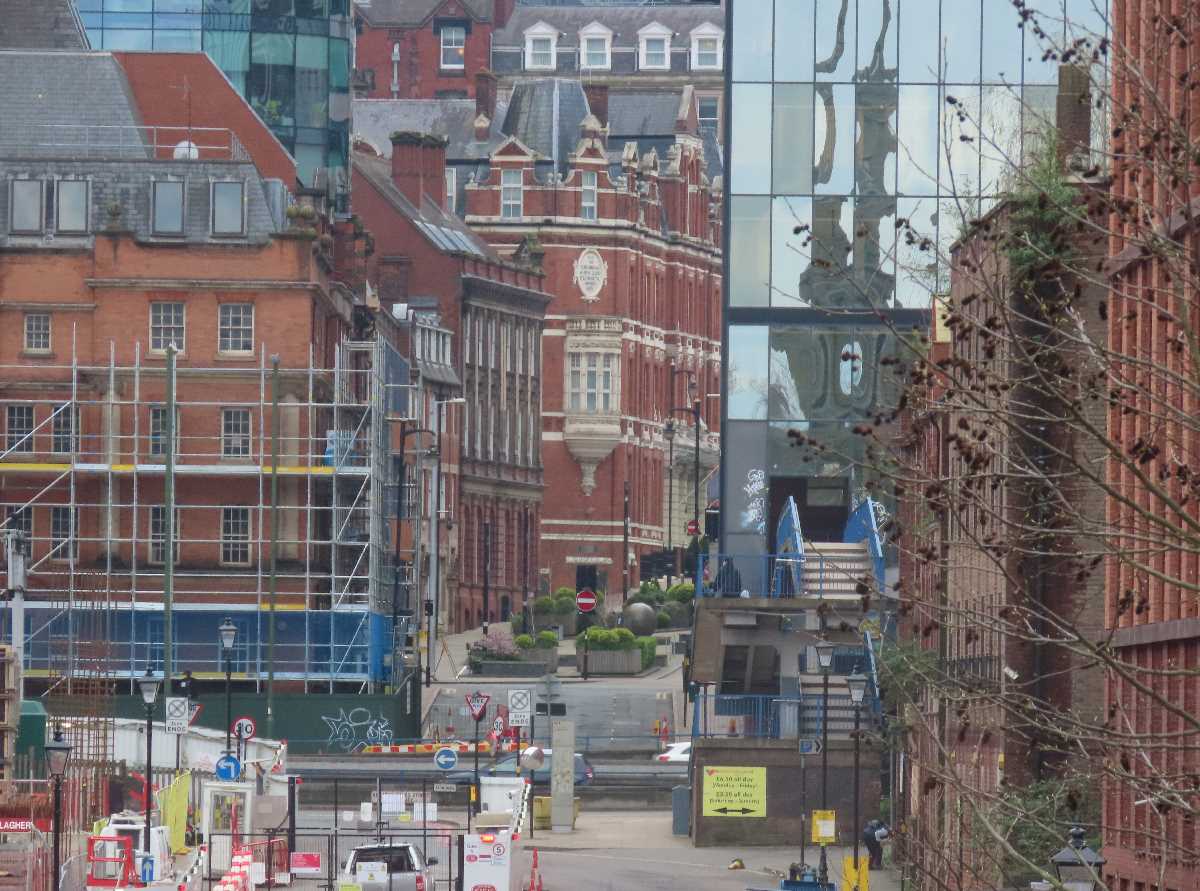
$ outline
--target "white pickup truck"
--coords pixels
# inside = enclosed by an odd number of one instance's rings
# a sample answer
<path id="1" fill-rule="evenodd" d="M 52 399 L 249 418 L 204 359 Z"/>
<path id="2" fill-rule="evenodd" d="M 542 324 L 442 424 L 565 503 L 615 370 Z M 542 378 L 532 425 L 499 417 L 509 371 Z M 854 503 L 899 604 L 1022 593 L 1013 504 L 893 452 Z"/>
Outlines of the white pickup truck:
<path id="1" fill-rule="evenodd" d="M 420 847 L 402 842 L 380 842 L 358 846 L 352 850 L 343 871 L 347 881 L 357 883 L 363 891 L 435 891 L 435 884 L 429 868 L 438 864 L 437 859 L 432 857 L 426 862 L 422 857 Z"/>

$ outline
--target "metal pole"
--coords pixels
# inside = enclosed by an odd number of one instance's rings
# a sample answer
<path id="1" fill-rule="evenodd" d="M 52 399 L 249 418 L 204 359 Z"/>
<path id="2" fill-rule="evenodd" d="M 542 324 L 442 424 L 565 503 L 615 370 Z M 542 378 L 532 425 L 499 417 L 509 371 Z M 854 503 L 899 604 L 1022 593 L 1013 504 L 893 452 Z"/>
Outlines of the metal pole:
<path id="1" fill-rule="evenodd" d="M 476 718 L 474 722 L 474 765 L 473 769 L 474 801 L 470 803 L 472 812 L 476 808 L 479 802 L 479 753 L 480 731 L 480 718 Z"/>
<path id="2" fill-rule="evenodd" d="M 859 733 L 860 729 L 860 715 L 861 707 L 858 703 L 854 705 L 854 759 L 852 829 L 853 827 L 853 891 L 859 891 L 859 823 L 860 819 L 859 806 L 859 790 L 860 786 L 859 769 L 860 747 Z"/>
<path id="3" fill-rule="evenodd" d="M 695 433 L 694 480 L 694 519 L 696 523 L 696 570 L 698 573 L 700 564 L 699 549 L 699 540 L 701 535 L 700 514 L 700 433 L 701 405 L 700 398 L 694 400 L 693 409 Z"/>
<path id="4" fill-rule="evenodd" d="M 164 572 L 163 585 L 164 635 L 163 642 L 165 695 L 170 696 L 172 692 L 173 658 L 173 637 L 172 620 L 175 542 L 174 516 L 175 510 L 175 494 L 174 481 L 175 469 L 176 357 L 177 349 L 173 341 L 167 347 L 167 403 L 165 423 L 164 524 Z M 73 425 L 77 422 L 72 418 Z"/>
<path id="5" fill-rule="evenodd" d="M 280 421 L 279 411 L 279 355 L 271 356 L 272 368 L 272 457 L 271 494 L 271 529 L 270 552 L 268 641 L 267 737 L 274 740 L 274 698 L 275 654 L 277 583 L 278 531 L 279 522 L 278 503 L 278 476 Z"/>
<path id="6" fill-rule="evenodd" d="M 289 852 L 296 850 L 296 777 L 288 776 L 288 790 L 287 794 L 288 802 L 288 821 L 287 840 Z"/>
<path id="7" fill-rule="evenodd" d="M 231 655 L 228 651 L 225 658 L 226 702 L 226 753 L 231 753 L 231 729 L 232 719 L 231 696 L 231 674 L 232 670 Z"/>
<path id="8" fill-rule="evenodd" d="M 671 572 L 668 579 L 668 589 L 673 585 L 675 576 L 678 574 L 675 559 L 675 550 L 673 544 L 673 484 L 674 440 L 673 419 L 668 419 L 667 424 L 671 434 L 668 438 L 669 448 L 669 454 L 667 471 L 668 477 L 668 509 L 667 532 L 667 547 L 671 554 Z"/>
<path id="9" fill-rule="evenodd" d="M 628 598 L 630 589 L 629 568 L 630 506 L 630 482 L 626 478 L 623 485 L 623 528 L 622 551 L 621 555 L 623 584 L 622 603 Z"/>
<path id="10" fill-rule="evenodd" d="M 399 616 L 399 591 L 401 540 L 401 525 L 403 517 L 403 495 L 405 484 L 406 470 L 404 450 L 405 436 L 405 423 L 402 419 L 400 423 L 399 452 L 397 459 L 397 489 L 395 502 L 396 518 L 394 552 L 392 598 L 392 677 L 393 689 L 397 686 L 398 673 L 396 640 Z M 420 655 L 418 650 L 418 660 Z"/>
<path id="11" fill-rule="evenodd" d="M 490 522 L 484 521 L 483 526 L 483 588 L 482 592 L 483 620 L 482 624 L 488 624 L 490 616 L 490 559 L 491 529 Z"/>
<path id="12" fill-rule="evenodd" d="M 436 629 L 435 614 L 440 597 L 440 553 L 441 539 L 440 518 L 443 507 L 441 497 L 442 433 L 443 429 L 442 414 L 444 404 L 435 400 L 435 419 L 434 447 L 436 452 L 433 482 L 434 490 L 432 494 L 434 505 L 431 527 L 432 565 L 432 583 L 430 591 L 430 600 L 426 608 L 426 643 L 427 649 L 425 687 L 430 688 L 432 681 L 432 670 Z"/>
<path id="13" fill-rule="evenodd" d="M 829 669 L 823 669 L 822 724 L 822 790 L 821 794 L 822 810 L 828 810 L 828 723 Z M 828 882 L 828 872 L 826 843 L 822 842 L 820 846 L 819 880 L 823 882 Z"/>
<path id="14" fill-rule="evenodd" d="M 808 813 L 806 755 L 800 754 L 801 776 L 801 796 L 802 806 L 801 819 L 800 862 L 802 866 L 807 866 L 806 859 L 807 815 Z M 798 723 L 802 728 L 803 722 L 802 707 L 797 710 L 801 714 Z"/>
<path id="15" fill-rule="evenodd" d="M 145 778 L 144 786 L 145 808 L 144 848 L 148 856 L 151 851 L 151 815 L 153 807 L 152 786 L 152 740 L 153 718 L 153 704 L 147 704 L 146 709 L 146 736 L 147 740 Z"/>
<path id="16" fill-rule="evenodd" d="M 61 856 L 60 841 L 62 828 L 61 823 L 62 816 L 61 803 L 61 776 L 54 776 L 53 806 L 54 820 L 52 891 L 60 891 Z"/>

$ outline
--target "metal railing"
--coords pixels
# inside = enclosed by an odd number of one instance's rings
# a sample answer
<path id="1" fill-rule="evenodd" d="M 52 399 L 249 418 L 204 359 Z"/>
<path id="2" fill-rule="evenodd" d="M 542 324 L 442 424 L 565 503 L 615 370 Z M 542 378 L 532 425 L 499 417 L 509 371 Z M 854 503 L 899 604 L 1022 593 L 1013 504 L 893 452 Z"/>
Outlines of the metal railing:
<path id="1" fill-rule="evenodd" d="M 824 719 L 827 715 L 830 736 L 848 737 L 853 729 L 854 708 L 847 693 L 830 693 L 828 711 L 823 710 L 823 696 L 819 693 L 808 693 L 787 697 L 769 694 L 717 694 L 701 690 L 693 705 L 693 736 L 772 739 L 787 739 L 822 736 Z M 872 702 L 864 702 L 861 718 L 863 726 L 870 727 L 875 720 L 876 710 Z"/>
<path id="2" fill-rule="evenodd" d="M 7 150 L 28 149 L 65 157 L 96 159 L 211 160 L 222 161 L 250 161 L 250 156 L 231 129 L 223 128 L 191 127 L 184 125 L 152 126 L 77 124 L 36 124 L 22 128 L 10 128 L 0 139 L 0 145 Z"/>

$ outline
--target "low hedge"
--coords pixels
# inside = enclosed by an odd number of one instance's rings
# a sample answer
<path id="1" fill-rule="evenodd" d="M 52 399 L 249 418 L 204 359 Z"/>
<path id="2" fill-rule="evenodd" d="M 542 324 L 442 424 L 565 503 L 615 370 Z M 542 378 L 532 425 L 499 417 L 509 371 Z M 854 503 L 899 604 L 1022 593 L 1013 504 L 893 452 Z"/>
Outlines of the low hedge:
<path id="1" fill-rule="evenodd" d="M 621 627 L 612 629 L 603 628 L 598 626 L 589 627 L 583 636 L 588 650 L 603 651 L 628 651 L 638 647 L 637 638 L 629 629 Z"/>
<path id="2" fill-rule="evenodd" d="M 656 656 L 657 644 L 656 638 L 644 636 L 636 638 L 636 643 L 641 651 L 641 665 L 643 670 L 650 668 L 654 664 Z"/>

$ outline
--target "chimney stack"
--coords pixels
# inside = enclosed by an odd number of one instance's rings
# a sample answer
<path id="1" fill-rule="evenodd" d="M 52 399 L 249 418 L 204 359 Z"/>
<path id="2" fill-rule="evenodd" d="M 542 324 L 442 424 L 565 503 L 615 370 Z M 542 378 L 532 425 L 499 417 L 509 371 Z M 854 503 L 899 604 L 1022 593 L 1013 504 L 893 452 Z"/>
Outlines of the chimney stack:
<path id="1" fill-rule="evenodd" d="M 507 24 L 513 13 L 516 4 L 516 0 L 494 0 L 493 5 L 493 23 L 495 28 L 502 28 Z"/>
<path id="2" fill-rule="evenodd" d="M 497 96 L 497 77 L 489 70 L 485 69 L 478 72 L 475 77 L 476 117 L 482 115 L 487 117 L 490 121 L 495 119 Z"/>
<path id="3" fill-rule="evenodd" d="M 447 139 L 436 135 L 426 134 L 423 141 L 423 177 L 426 196 L 445 211 L 446 205 L 446 175 L 445 177 Z"/>
<path id="4" fill-rule="evenodd" d="M 420 207 L 424 173 L 423 150 L 424 134 L 410 131 L 398 131 L 391 134 L 390 140 L 392 144 L 391 169 L 393 182 L 405 197 L 418 208 Z"/>
<path id="5" fill-rule="evenodd" d="M 587 83 L 583 87 L 588 103 L 590 112 L 598 121 L 603 129 L 607 129 L 609 122 L 609 92 L 607 84 Z"/>
<path id="6" fill-rule="evenodd" d="M 1055 122 L 1057 133 L 1057 152 L 1060 168 L 1068 173 L 1081 172 L 1091 166 L 1091 83 L 1087 69 L 1075 65 L 1060 65 L 1058 71 L 1058 85 Z"/>

